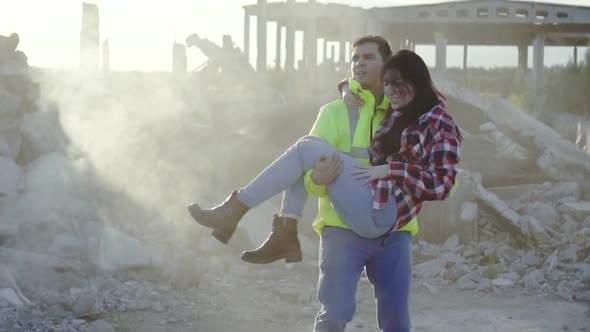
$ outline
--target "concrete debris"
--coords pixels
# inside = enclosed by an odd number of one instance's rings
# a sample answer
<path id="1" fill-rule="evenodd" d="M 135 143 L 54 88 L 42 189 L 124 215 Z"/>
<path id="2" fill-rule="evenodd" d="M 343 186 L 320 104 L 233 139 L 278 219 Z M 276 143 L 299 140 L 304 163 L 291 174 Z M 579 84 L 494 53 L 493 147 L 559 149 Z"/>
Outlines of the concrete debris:
<path id="1" fill-rule="evenodd" d="M 68 258 L 75 258 L 80 256 L 83 251 L 83 246 L 81 242 L 77 237 L 67 234 L 61 234 L 56 237 L 51 245 L 48 249 L 48 253 L 50 253 L 59 257 Z"/>
<path id="2" fill-rule="evenodd" d="M 4 89 L 0 87 L 0 118 L 4 118 L 15 117 L 18 113 L 20 106 L 21 106 L 22 98 L 19 96 L 11 94 Z"/>
<path id="3" fill-rule="evenodd" d="M 495 212 L 499 218 L 496 220 L 498 227 L 515 235 L 522 240 L 530 239 L 539 244 L 544 243 L 549 237 L 543 225 L 540 224 L 537 220 L 532 217 L 522 216 L 509 207 L 507 204 L 496 195 L 490 191 L 486 190 L 481 184 L 477 183 L 476 186 L 477 190 L 476 193 L 478 200 L 488 208 Z"/>
<path id="4" fill-rule="evenodd" d="M 556 208 L 552 204 L 541 202 L 533 202 L 535 203 L 524 205 L 526 206 L 522 209 L 522 213 L 533 217 L 540 222 L 543 226 L 547 227 L 554 228 L 561 222 L 561 218 Z"/>
<path id="5" fill-rule="evenodd" d="M 104 320 L 100 319 L 93 322 L 87 327 L 86 332 L 114 332 L 116 331 L 114 327 L 108 322 Z"/>
<path id="6" fill-rule="evenodd" d="M 572 216 L 581 221 L 586 218 L 590 217 L 590 202 L 568 202 L 561 204 L 558 208 L 561 213 L 566 213 Z"/>
<path id="7" fill-rule="evenodd" d="M 11 35 L 7 36 L 0 36 L 0 60 L 4 60 L 6 56 L 10 54 L 15 52 L 17 48 L 20 41 L 20 36 L 16 33 L 12 33 Z"/>
<path id="8" fill-rule="evenodd" d="M 130 269 L 147 268 L 152 266 L 152 260 L 146 251 L 146 248 L 142 246 L 139 240 L 133 238 L 122 232 L 110 227 L 105 227 L 99 238 L 100 243 L 98 257 L 98 265 L 101 270 L 108 271 L 113 271 L 119 269 Z"/>
<path id="9" fill-rule="evenodd" d="M 479 206 L 477 203 L 473 202 L 465 202 L 461 207 L 460 219 L 464 222 L 470 224 L 476 224 L 479 218 Z"/>
<path id="10" fill-rule="evenodd" d="M 23 115 L 21 124 L 19 128 L 25 141 L 25 152 L 28 160 L 32 161 L 45 154 L 52 152 L 65 152 L 69 141 L 62 129 L 58 111 L 47 110 Z"/>
<path id="11" fill-rule="evenodd" d="M 17 157 L 20 151 L 22 143 L 22 137 L 16 126 L 7 126 L 7 128 L 0 128 L 0 156 L 8 157 L 13 159 Z"/>
<path id="12" fill-rule="evenodd" d="M 497 130 L 487 133 L 485 137 L 492 141 L 496 145 L 497 149 L 497 156 L 505 160 L 526 160 L 530 158 L 530 154 L 524 147 L 513 141 L 508 137 L 501 132 Z"/>
<path id="13" fill-rule="evenodd" d="M 23 172 L 21 168 L 13 159 L 5 157 L 0 156 L 0 195 L 16 195 L 23 185 Z"/>
<path id="14" fill-rule="evenodd" d="M 500 287 L 512 287 L 516 284 L 513 281 L 505 278 L 496 278 L 491 281 L 492 285 Z"/>
<path id="15" fill-rule="evenodd" d="M 9 288 L 3 288 L 5 289 L 0 289 L 0 299 L 7 301 L 13 305 L 17 306 L 21 306 L 25 304 L 24 303 L 16 293 L 15 291 Z"/>
<path id="16" fill-rule="evenodd" d="M 444 250 L 449 251 L 454 251 L 458 250 L 459 244 L 459 238 L 457 234 L 455 234 L 450 237 L 447 240 L 444 244 L 443 247 Z"/>
<path id="17" fill-rule="evenodd" d="M 526 274 L 522 279 L 525 287 L 529 289 L 533 289 L 537 290 L 542 288 L 546 281 L 544 272 L 538 269 L 536 269 Z"/>
<path id="18" fill-rule="evenodd" d="M 28 75 L 29 71 L 28 63 L 28 59 L 24 52 L 17 51 L 6 57 L 5 61 L 0 61 L 0 76 L 23 76 Z"/>
<path id="19" fill-rule="evenodd" d="M 70 296 L 70 307 L 76 318 L 87 317 L 91 317 L 97 314 L 97 297 L 94 291 L 89 289 L 82 289 L 72 288 L 69 290 Z"/>
<path id="20" fill-rule="evenodd" d="M 28 265 L 42 267 L 46 267 L 58 272 L 79 271 L 84 271 L 80 262 L 76 260 L 66 259 L 60 258 L 53 256 L 42 254 L 13 249 L 12 248 L 0 247 L 0 261 L 4 262 L 8 266 L 19 266 Z"/>

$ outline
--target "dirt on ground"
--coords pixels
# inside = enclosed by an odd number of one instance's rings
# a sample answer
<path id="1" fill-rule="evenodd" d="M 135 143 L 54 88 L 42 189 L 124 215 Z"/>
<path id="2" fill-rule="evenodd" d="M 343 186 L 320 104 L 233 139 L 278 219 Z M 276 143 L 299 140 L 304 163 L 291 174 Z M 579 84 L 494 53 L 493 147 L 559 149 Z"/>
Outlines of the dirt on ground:
<path id="1" fill-rule="evenodd" d="M 205 276 L 198 286 L 185 291 L 169 290 L 182 298 L 183 305 L 159 312 L 117 312 L 108 318 L 117 331 L 199 331 L 214 332 L 237 331 L 281 331 L 288 332 L 311 331 L 319 303 L 316 297 L 317 266 L 313 261 L 289 266 L 277 262 L 266 266 L 241 266 L 231 270 L 238 273 Z M 451 288 L 432 289 L 415 282 L 412 291 L 412 303 L 411 307 L 413 332 L 442 332 L 479 331 L 524 332 L 590 331 L 590 305 L 586 303 L 567 301 L 536 294 L 524 294 L 522 290 L 514 288 L 502 292 L 484 293 L 476 291 L 462 291 Z M 371 287 L 364 276 L 359 283 L 357 294 L 357 312 L 346 329 L 353 332 L 378 331 L 375 315 L 375 305 Z"/>

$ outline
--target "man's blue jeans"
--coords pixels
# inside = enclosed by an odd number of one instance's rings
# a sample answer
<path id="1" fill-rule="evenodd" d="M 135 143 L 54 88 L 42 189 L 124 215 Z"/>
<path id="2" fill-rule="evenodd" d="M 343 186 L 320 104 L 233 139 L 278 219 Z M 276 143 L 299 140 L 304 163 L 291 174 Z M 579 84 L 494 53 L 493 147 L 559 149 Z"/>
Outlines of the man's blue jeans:
<path id="1" fill-rule="evenodd" d="M 411 234 L 407 232 L 393 232 L 379 238 L 370 239 L 361 237 L 349 230 L 337 227 L 325 227 L 321 233 L 320 260 L 320 270 L 318 290 L 318 296 L 322 307 L 316 318 L 314 332 L 339 332 L 344 331 L 346 324 L 352 319 L 356 309 L 355 295 L 361 273 L 364 268 L 368 278 L 373 287 L 377 308 L 378 325 L 381 331 L 388 332 L 406 332 L 410 331 L 409 295 L 411 283 Z"/>

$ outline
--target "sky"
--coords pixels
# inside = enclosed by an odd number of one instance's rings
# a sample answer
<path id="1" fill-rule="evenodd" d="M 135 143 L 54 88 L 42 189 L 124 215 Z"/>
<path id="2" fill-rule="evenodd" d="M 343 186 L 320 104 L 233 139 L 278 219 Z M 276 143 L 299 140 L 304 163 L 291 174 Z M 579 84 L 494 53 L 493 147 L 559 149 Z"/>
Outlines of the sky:
<path id="1" fill-rule="evenodd" d="M 214 1 L 190 0 L 86 0 L 98 5 L 100 13 L 100 41 L 108 38 L 110 49 L 110 67 L 115 70 L 166 71 L 171 69 L 172 45 L 175 41 L 183 43 L 187 36 L 194 32 L 221 45 L 223 34 L 229 34 L 237 46 L 243 48 L 243 26 L 244 12 L 242 6 L 255 4 L 257 0 L 220 0 Z M 21 40 L 18 48 L 26 53 L 32 66 L 58 68 L 76 68 L 79 63 L 79 40 L 81 17 L 81 0 L 0 0 L 0 35 L 8 35 L 13 32 L 19 33 Z M 469 47 L 469 65 L 478 67 L 515 66 L 517 61 L 516 47 Z M 413 4 L 434 3 L 438 1 L 410 0 L 320 0 L 320 2 L 342 3 L 365 8 Z M 566 64 L 573 56 L 573 48 L 547 47 L 545 55 L 545 65 Z M 195 47 L 187 49 L 188 70 L 198 67 L 206 58 Z M 449 46 L 447 66 L 460 66 L 462 62 L 462 48 Z M 416 50 L 430 66 L 434 64 L 434 48 L 429 46 L 419 46 Z M 547 2 L 590 6 L 590 0 L 553 0 Z M 272 30 L 269 26 L 269 41 L 274 41 Z M 585 52 L 587 48 L 579 48 L 579 58 Z M 269 54 L 268 60 L 271 64 L 275 56 Z M 251 48 L 255 46 L 253 34 Z M 269 53 L 275 47 L 269 45 Z M 253 54 L 249 59 L 255 63 Z"/>

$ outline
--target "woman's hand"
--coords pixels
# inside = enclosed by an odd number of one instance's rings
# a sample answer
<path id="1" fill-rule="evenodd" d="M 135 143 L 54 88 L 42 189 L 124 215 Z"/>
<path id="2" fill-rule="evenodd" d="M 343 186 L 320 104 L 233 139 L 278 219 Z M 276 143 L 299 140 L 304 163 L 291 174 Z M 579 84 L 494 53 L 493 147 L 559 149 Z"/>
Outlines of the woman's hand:
<path id="1" fill-rule="evenodd" d="M 354 180 L 361 179 L 366 179 L 366 181 L 362 184 L 365 185 L 369 183 L 373 180 L 385 178 L 389 177 L 389 167 L 388 163 L 383 165 L 375 166 L 364 166 L 366 165 L 358 166 L 353 166 L 358 169 L 354 171 L 350 174 L 352 174 Z"/>
<path id="2" fill-rule="evenodd" d="M 348 84 L 344 84 L 342 88 L 342 98 L 346 104 L 349 109 L 356 108 L 360 108 L 364 103 L 364 102 L 359 96 L 354 94 L 350 91 L 349 86 Z"/>
<path id="3" fill-rule="evenodd" d="M 321 155 L 319 159 L 316 163 L 314 170 L 311 176 L 312 180 L 315 184 L 322 185 L 327 185 L 333 182 L 337 178 L 341 171 L 342 161 L 337 154 L 330 155 L 332 156 Z"/>

